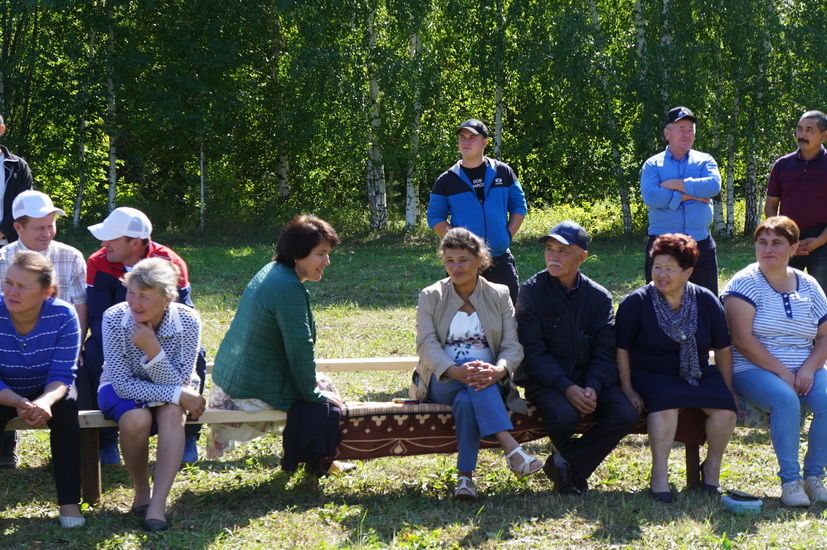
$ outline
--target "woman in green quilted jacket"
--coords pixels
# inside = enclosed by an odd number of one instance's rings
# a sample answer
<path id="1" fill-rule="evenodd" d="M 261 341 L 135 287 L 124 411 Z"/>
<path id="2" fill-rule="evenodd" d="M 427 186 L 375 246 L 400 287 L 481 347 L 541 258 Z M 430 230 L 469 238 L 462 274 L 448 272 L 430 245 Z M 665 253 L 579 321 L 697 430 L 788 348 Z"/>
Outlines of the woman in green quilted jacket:
<path id="1" fill-rule="evenodd" d="M 283 469 L 293 472 L 300 463 L 306 463 L 312 472 L 322 474 L 327 471 L 340 438 L 338 430 L 341 402 L 336 394 L 321 390 L 317 382 L 314 355 L 316 332 L 308 292 L 304 285 L 306 281 L 321 281 L 325 269 L 330 263 L 329 253 L 340 242 L 336 231 L 325 221 L 311 215 L 301 215 L 292 219 L 281 232 L 273 259 L 254 276 L 245 289 L 234 319 L 219 348 L 213 372 L 214 388 L 207 406 L 229 409 L 252 410 L 276 409 L 289 412 L 284 435 Z M 213 438 L 221 432 L 213 429 Z"/>

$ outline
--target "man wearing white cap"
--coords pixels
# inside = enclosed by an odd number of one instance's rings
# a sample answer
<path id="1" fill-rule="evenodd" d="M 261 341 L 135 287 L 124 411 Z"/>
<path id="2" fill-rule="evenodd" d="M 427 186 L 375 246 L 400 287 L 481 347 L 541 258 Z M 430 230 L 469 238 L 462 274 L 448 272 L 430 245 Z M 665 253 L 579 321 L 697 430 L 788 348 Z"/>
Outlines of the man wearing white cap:
<path id="1" fill-rule="evenodd" d="M 55 207 L 49 196 L 39 191 L 27 190 L 17 195 L 12 204 L 13 227 L 20 239 L 0 249 L 0 283 L 5 280 L 6 271 L 17 252 L 29 250 L 37 252 L 50 259 L 54 266 L 61 299 L 73 304 L 78 314 L 81 332 L 85 333 L 87 312 L 85 283 L 86 271 L 86 264 L 82 253 L 74 247 L 55 241 L 56 229 L 56 216 L 66 214 L 63 210 Z M 0 443 L 0 467 L 14 468 L 17 462 L 16 443 L 16 432 L 5 432 Z"/>
<path id="2" fill-rule="evenodd" d="M 107 308 L 126 300 L 126 289 L 121 282 L 122 277 L 140 260 L 151 257 L 158 257 L 174 263 L 180 271 L 178 295 L 177 301 L 193 308 L 187 264 L 171 249 L 150 240 L 152 224 L 145 214 L 135 208 L 119 207 L 112 211 L 103 222 L 87 227 L 93 236 L 101 241 L 102 248 L 90 256 L 87 263 L 86 293 L 88 308 L 88 325 L 90 332 L 84 348 L 84 365 L 79 369 L 77 380 L 79 409 L 97 409 L 97 391 L 103 364 L 103 354 L 101 324 L 103 315 Z M 117 444 L 117 429 L 107 433 L 101 430 L 101 462 L 105 464 L 119 464 L 120 460 Z M 188 425 L 183 462 L 194 462 L 197 458 L 196 440 L 200 425 Z M 196 368 L 197 372 L 203 383 L 206 371 L 206 362 L 202 349 Z"/>

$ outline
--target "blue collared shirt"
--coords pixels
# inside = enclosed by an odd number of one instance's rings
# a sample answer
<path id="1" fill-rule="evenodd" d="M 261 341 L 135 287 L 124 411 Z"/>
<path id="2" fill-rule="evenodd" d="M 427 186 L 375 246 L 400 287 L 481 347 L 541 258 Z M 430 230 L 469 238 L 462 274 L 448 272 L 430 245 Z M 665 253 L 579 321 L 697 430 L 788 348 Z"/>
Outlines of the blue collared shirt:
<path id="1" fill-rule="evenodd" d="M 694 200 L 681 201 L 682 193 L 660 187 L 661 182 L 671 179 L 684 179 L 685 194 L 701 198 L 711 198 L 721 191 L 721 178 L 716 161 L 708 154 L 692 149 L 680 160 L 675 159 L 667 146 L 664 151 L 653 156 L 643 164 L 640 187 L 643 200 L 649 208 L 649 223 L 648 234 L 655 235 L 678 232 L 690 235 L 697 241 L 703 240 L 709 237 L 709 227 L 712 220 L 713 211 L 712 204 Z"/>

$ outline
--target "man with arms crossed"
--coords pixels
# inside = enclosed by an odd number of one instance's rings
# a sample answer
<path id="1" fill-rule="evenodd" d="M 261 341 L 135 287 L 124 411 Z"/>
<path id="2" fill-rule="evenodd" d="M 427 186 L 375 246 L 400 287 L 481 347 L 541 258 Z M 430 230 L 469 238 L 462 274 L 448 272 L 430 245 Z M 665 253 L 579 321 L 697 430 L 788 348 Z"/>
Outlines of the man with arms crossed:
<path id="1" fill-rule="evenodd" d="M 707 288 L 718 296 L 718 268 L 715 242 L 709 230 L 713 215 L 711 198 L 719 193 L 721 188 L 721 178 L 716 161 L 708 154 L 692 149 L 694 144 L 696 116 L 686 107 L 676 107 L 667 112 L 665 128 L 663 132 L 668 145 L 664 151 L 653 156 L 644 163 L 641 174 L 641 192 L 643 200 L 649 208 L 649 224 L 645 263 L 645 278 L 647 282 L 651 281 L 652 261 L 648 254 L 657 236 L 668 233 L 682 233 L 693 237 L 698 244 L 699 258 L 689 281 Z"/>
<path id="2" fill-rule="evenodd" d="M 796 129 L 797 150 L 778 159 L 774 164 L 770 174 L 764 211 L 766 217 L 785 215 L 794 220 L 799 227 L 801 236 L 796 255 L 790 260 L 790 266 L 806 271 L 817 280 L 827 293 L 827 245 L 827 202 L 827 156 L 823 144 L 827 136 L 827 115 L 820 111 L 811 110 L 804 113 L 798 122 Z"/>
<path id="3" fill-rule="evenodd" d="M 432 189 L 427 214 L 428 225 L 441 237 L 453 227 L 465 227 L 483 239 L 489 247 L 493 258 L 492 266 L 480 274 L 491 282 L 508 285 L 512 301 L 516 301 L 519 284 L 515 260 L 509 249 L 512 239 L 519 229 L 527 212 L 525 196 L 514 172 L 507 164 L 484 156 L 484 150 L 488 143 L 488 127 L 478 119 L 469 119 L 461 124 L 457 131 L 459 152 L 463 158 L 436 179 Z"/>
<path id="4" fill-rule="evenodd" d="M 538 410 L 555 449 L 545 463 L 544 470 L 561 494 L 582 494 L 588 490 L 588 478 L 617 444 L 639 422 L 639 415 L 620 388 L 618 381 L 612 299 L 607 290 L 581 273 L 579 268 L 588 256 L 589 236 L 576 222 L 564 221 L 539 240 L 544 244 L 547 269 L 534 275 L 521 286 L 516 307 L 519 340 L 524 346 L 525 358 L 514 379 L 526 388 L 526 397 Z M 573 438 L 582 416 L 596 413 L 597 423 L 580 438 Z"/>

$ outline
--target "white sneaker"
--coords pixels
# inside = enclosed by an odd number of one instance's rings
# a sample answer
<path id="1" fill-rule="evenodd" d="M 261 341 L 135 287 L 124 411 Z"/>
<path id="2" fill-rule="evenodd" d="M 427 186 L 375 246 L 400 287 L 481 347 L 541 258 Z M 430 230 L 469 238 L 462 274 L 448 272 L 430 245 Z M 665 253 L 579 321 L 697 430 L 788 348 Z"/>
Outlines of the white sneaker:
<path id="1" fill-rule="evenodd" d="M 792 481 L 782 484 L 782 494 L 781 498 L 784 505 L 789 507 L 804 506 L 810 506 L 811 502 L 804 488 L 804 481 L 800 479 Z"/>
<path id="2" fill-rule="evenodd" d="M 827 488 L 824 487 L 823 482 L 823 476 L 809 476 L 804 483 L 804 488 L 812 503 L 827 503 Z"/>

